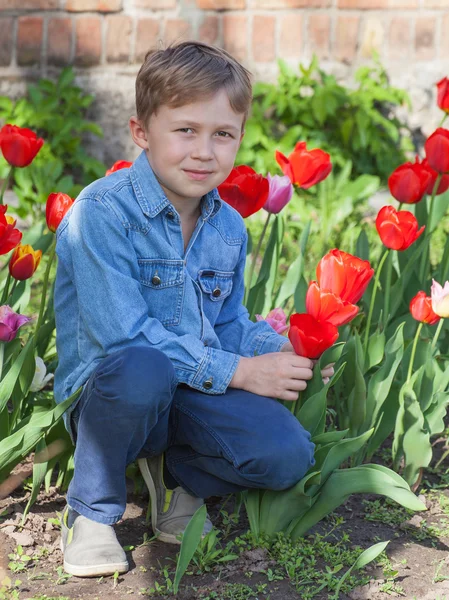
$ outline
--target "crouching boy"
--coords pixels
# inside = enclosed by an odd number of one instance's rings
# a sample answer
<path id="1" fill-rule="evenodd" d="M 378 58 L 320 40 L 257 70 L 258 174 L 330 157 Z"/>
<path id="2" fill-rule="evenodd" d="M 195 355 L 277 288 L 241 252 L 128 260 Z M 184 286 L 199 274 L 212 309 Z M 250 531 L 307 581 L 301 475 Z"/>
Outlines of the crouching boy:
<path id="1" fill-rule="evenodd" d="M 289 342 L 264 322 L 252 323 L 242 303 L 247 236 L 242 216 L 221 200 L 216 188 L 231 173 L 252 99 L 249 73 L 225 51 L 201 43 L 189 42 L 149 53 L 136 79 L 136 114 L 129 121 L 132 138 L 142 151 L 133 165 L 92 183 L 83 190 L 57 230 L 58 267 L 55 292 L 58 362 L 54 392 L 59 403 L 82 385 L 82 394 L 64 418 L 75 445 L 75 469 L 63 515 L 62 538 L 65 571 L 78 576 L 97 576 L 127 571 L 129 564 L 112 526 L 121 519 L 126 507 L 125 468 L 136 458 L 150 493 L 153 531 L 163 541 L 175 544 L 204 498 L 253 488 L 284 489 L 294 485 L 313 463 L 313 443 L 298 421 L 277 399 L 294 401 L 312 375 L 312 361 L 295 355 Z M 204 534 L 212 528 L 207 518 Z"/>

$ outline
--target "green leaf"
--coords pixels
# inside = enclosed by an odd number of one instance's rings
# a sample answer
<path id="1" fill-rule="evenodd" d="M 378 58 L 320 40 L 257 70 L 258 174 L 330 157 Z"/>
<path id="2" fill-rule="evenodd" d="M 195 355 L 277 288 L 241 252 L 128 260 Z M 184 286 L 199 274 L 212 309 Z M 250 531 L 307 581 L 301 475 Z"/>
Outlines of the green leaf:
<path id="1" fill-rule="evenodd" d="M 351 567 L 344 574 L 339 581 L 335 590 L 335 594 L 329 600 L 337 600 L 342 586 L 344 582 L 353 570 L 357 570 L 362 568 L 377 558 L 385 549 L 389 543 L 389 540 L 384 542 L 380 542 L 370 547 L 363 552 L 361 554 Z"/>
<path id="2" fill-rule="evenodd" d="M 204 504 L 199 507 L 189 522 L 183 534 L 179 556 L 178 558 L 173 588 L 174 594 L 177 594 L 180 582 L 201 540 L 202 535 L 207 515 L 206 505 Z"/>
<path id="3" fill-rule="evenodd" d="M 0 413 L 2 412 L 8 401 L 11 397 L 14 389 L 19 380 L 23 368 L 25 364 L 28 371 L 30 358 L 31 357 L 34 365 L 34 347 L 33 338 L 30 338 L 25 346 L 21 351 L 18 357 L 13 364 L 4 378 L 1 382 L 0 397 Z"/>
<path id="4" fill-rule="evenodd" d="M 283 282 L 277 296 L 274 306 L 279 307 L 294 294 L 303 274 L 304 268 L 304 259 L 306 248 L 311 226 L 311 221 L 308 221 L 301 235 L 299 244 L 300 248 L 300 251 L 297 257 L 290 266 Z"/>
<path id="5" fill-rule="evenodd" d="M 359 257 L 364 260 L 369 260 L 369 243 L 367 235 L 364 228 L 362 229 L 357 240 L 356 245 L 356 250 L 355 254 Z"/>
<path id="6" fill-rule="evenodd" d="M 21 524 L 25 524 L 26 517 L 31 507 L 36 500 L 47 471 L 48 465 L 48 461 L 46 458 L 46 453 L 47 447 L 44 439 L 41 439 L 36 446 L 33 468 L 33 477 L 31 494 L 24 511 Z"/>

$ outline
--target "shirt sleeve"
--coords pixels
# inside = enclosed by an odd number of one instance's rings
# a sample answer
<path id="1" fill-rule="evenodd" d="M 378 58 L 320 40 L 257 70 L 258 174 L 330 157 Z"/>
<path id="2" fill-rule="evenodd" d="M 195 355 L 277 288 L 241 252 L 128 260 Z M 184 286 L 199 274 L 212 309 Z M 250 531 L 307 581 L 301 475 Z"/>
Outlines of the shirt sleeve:
<path id="1" fill-rule="evenodd" d="M 78 298 L 80 317 L 92 343 L 100 347 L 105 356 L 130 345 L 149 345 L 161 351 L 171 359 L 179 382 L 209 394 L 221 394 L 225 392 L 236 370 L 240 357 L 232 352 L 205 346 L 201 340 L 190 334 L 178 335 L 167 330 L 157 319 L 149 317 L 147 304 L 141 293 L 137 256 L 123 224 L 113 210 L 98 199 L 84 197 L 76 201 L 72 208 L 72 212 L 63 229 L 58 231 L 57 247 L 64 243 L 64 250 L 58 256 L 70 257 L 65 266 L 69 271 L 73 280 Z"/>
<path id="2" fill-rule="evenodd" d="M 215 331 L 224 350 L 248 357 L 279 351 L 289 341 L 286 337 L 279 334 L 265 321 L 254 322 L 250 320 L 249 313 L 243 304 L 244 296 L 244 274 L 246 258 L 247 234 L 242 245 L 237 266 L 234 273 L 232 292 L 225 300 L 215 325 Z"/>

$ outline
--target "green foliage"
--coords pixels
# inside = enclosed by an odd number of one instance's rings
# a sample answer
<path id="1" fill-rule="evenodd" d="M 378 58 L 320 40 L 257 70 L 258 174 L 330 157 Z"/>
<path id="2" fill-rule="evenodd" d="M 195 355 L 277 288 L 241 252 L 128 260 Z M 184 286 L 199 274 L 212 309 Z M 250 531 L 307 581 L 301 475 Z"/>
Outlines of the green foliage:
<path id="1" fill-rule="evenodd" d="M 20 204 L 16 211 L 19 216 L 24 217 L 31 213 L 34 220 L 40 216 L 48 196 L 52 192 L 63 192 L 75 197 L 82 188 L 105 173 L 105 165 L 88 154 L 82 145 L 87 135 L 103 137 L 102 129 L 95 123 L 86 118 L 87 110 L 94 100 L 94 96 L 87 94 L 74 83 L 75 77 L 72 68 L 68 67 L 62 70 L 57 80 L 41 79 L 37 83 L 28 86 L 27 95 L 15 102 L 6 96 L 0 97 L 0 118 L 2 122 L 32 129 L 46 142 L 28 169 L 14 169 L 14 190 L 18 197 Z M 0 163 L 0 175 L 3 179 L 10 168 L 2 157 Z"/>
<path id="2" fill-rule="evenodd" d="M 290 153 L 297 141 L 305 141 L 330 153 L 334 164 L 340 170 L 348 160 L 352 163 L 352 177 L 369 174 L 378 175 L 384 183 L 392 170 L 405 160 L 405 152 L 413 149 L 409 128 L 393 113 L 396 107 L 410 102 L 406 92 L 390 85 L 386 72 L 376 57 L 373 66 L 362 66 L 356 73 L 354 87 L 348 88 L 338 83 L 335 76 L 328 74 L 319 67 L 318 61 L 315 56 L 309 66 L 299 65 L 299 73 L 293 72 L 283 60 L 279 61 L 279 75 L 277 84 L 259 83 L 255 84 L 252 114 L 246 125 L 246 133 L 236 160 L 242 164 L 249 164 L 259 172 L 277 172 L 279 168 L 274 157 L 275 148 L 286 154 Z"/>

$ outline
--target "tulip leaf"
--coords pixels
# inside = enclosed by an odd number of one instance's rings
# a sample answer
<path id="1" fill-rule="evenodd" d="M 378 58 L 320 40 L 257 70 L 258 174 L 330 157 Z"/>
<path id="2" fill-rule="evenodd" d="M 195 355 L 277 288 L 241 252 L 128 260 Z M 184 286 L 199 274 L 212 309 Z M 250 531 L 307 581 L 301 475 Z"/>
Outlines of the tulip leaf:
<path id="1" fill-rule="evenodd" d="M 0 413 L 1 413 L 12 395 L 15 387 L 21 376 L 22 370 L 25 364 L 28 365 L 31 357 L 34 364 L 34 347 L 33 338 L 30 338 L 12 365 L 4 378 L 1 382 L 0 395 Z"/>
<path id="2" fill-rule="evenodd" d="M 312 442 L 316 445 L 323 445 L 337 442 L 344 438 L 347 433 L 348 433 L 349 429 L 339 431 L 330 431 L 319 434 L 312 438 Z"/>
<path id="3" fill-rule="evenodd" d="M 388 437 L 392 432 L 394 428 L 399 405 L 398 393 L 399 391 L 395 385 L 393 384 L 385 401 L 382 405 L 377 414 L 374 433 L 373 434 L 368 442 L 365 454 L 369 459 L 374 453 Z"/>
<path id="4" fill-rule="evenodd" d="M 385 549 L 389 543 L 389 541 L 385 541 L 374 544 L 363 552 L 361 554 L 351 567 L 350 567 L 340 579 L 335 589 L 335 593 L 332 597 L 332 600 L 337 600 L 342 586 L 344 582 L 353 570 L 357 570 L 362 568 L 377 558 Z"/>
<path id="5" fill-rule="evenodd" d="M 37 443 L 34 459 L 33 469 L 32 488 L 31 494 L 24 511 L 21 523 L 22 526 L 31 507 L 35 502 L 39 493 L 41 485 L 45 477 L 48 466 L 48 461 L 45 457 L 47 447 L 44 439 L 42 439 Z"/>
<path id="6" fill-rule="evenodd" d="M 304 259 L 306 248 L 311 226 L 311 221 L 309 220 L 304 229 L 301 235 L 299 243 L 300 251 L 297 257 L 290 266 L 278 293 L 276 300 L 274 303 L 275 307 L 280 306 L 294 294 L 303 274 L 304 266 Z"/>
<path id="7" fill-rule="evenodd" d="M 446 214 L 449 207 L 449 191 L 447 191 L 437 197 L 435 197 L 433 201 L 435 204 L 432 211 L 432 217 L 431 221 L 428 220 L 426 221 L 429 232 L 433 232 L 438 224 Z M 420 225 L 425 224 L 424 220 Z"/>
<path id="8" fill-rule="evenodd" d="M 356 249 L 355 254 L 359 257 L 364 260 L 369 260 L 369 243 L 367 235 L 364 228 L 362 229 L 358 237 L 356 244 Z"/>
<path id="9" fill-rule="evenodd" d="M 378 365 L 382 360 L 384 356 L 385 347 L 386 339 L 384 331 L 376 330 L 369 338 L 368 342 L 366 358 L 366 362 L 364 368 L 365 373 L 369 371 L 373 367 Z"/>
<path id="10" fill-rule="evenodd" d="M 202 535 L 207 515 L 206 505 L 202 504 L 196 511 L 189 521 L 185 530 L 182 536 L 182 540 L 176 570 L 173 586 L 173 590 L 174 594 L 177 594 L 180 582 L 201 540 Z"/>
<path id="11" fill-rule="evenodd" d="M 447 392 L 438 392 L 433 395 L 430 405 L 424 414 L 426 431 L 427 430 L 431 436 L 443 432 L 445 428 L 444 418 L 446 414 L 449 401 L 449 396 Z"/>
<path id="12" fill-rule="evenodd" d="M 260 511 L 261 497 L 264 491 L 256 489 L 250 489 L 242 492 L 242 493 L 249 522 L 251 531 L 257 539 L 260 534 Z"/>
<path id="13" fill-rule="evenodd" d="M 404 292 L 418 264 L 418 260 L 424 250 L 425 243 L 420 237 L 417 241 L 413 251 L 409 257 L 408 255 L 408 261 L 404 269 L 401 273 L 399 278 L 393 286 L 392 286 L 390 294 L 392 299 L 390 311 L 390 320 L 393 318 L 404 300 Z"/>
<path id="14" fill-rule="evenodd" d="M 328 365 L 332 363 L 336 363 L 340 358 L 343 352 L 345 344 L 344 342 L 338 342 L 326 350 L 324 352 L 320 358 L 320 368 L 323 369 Z"/>

